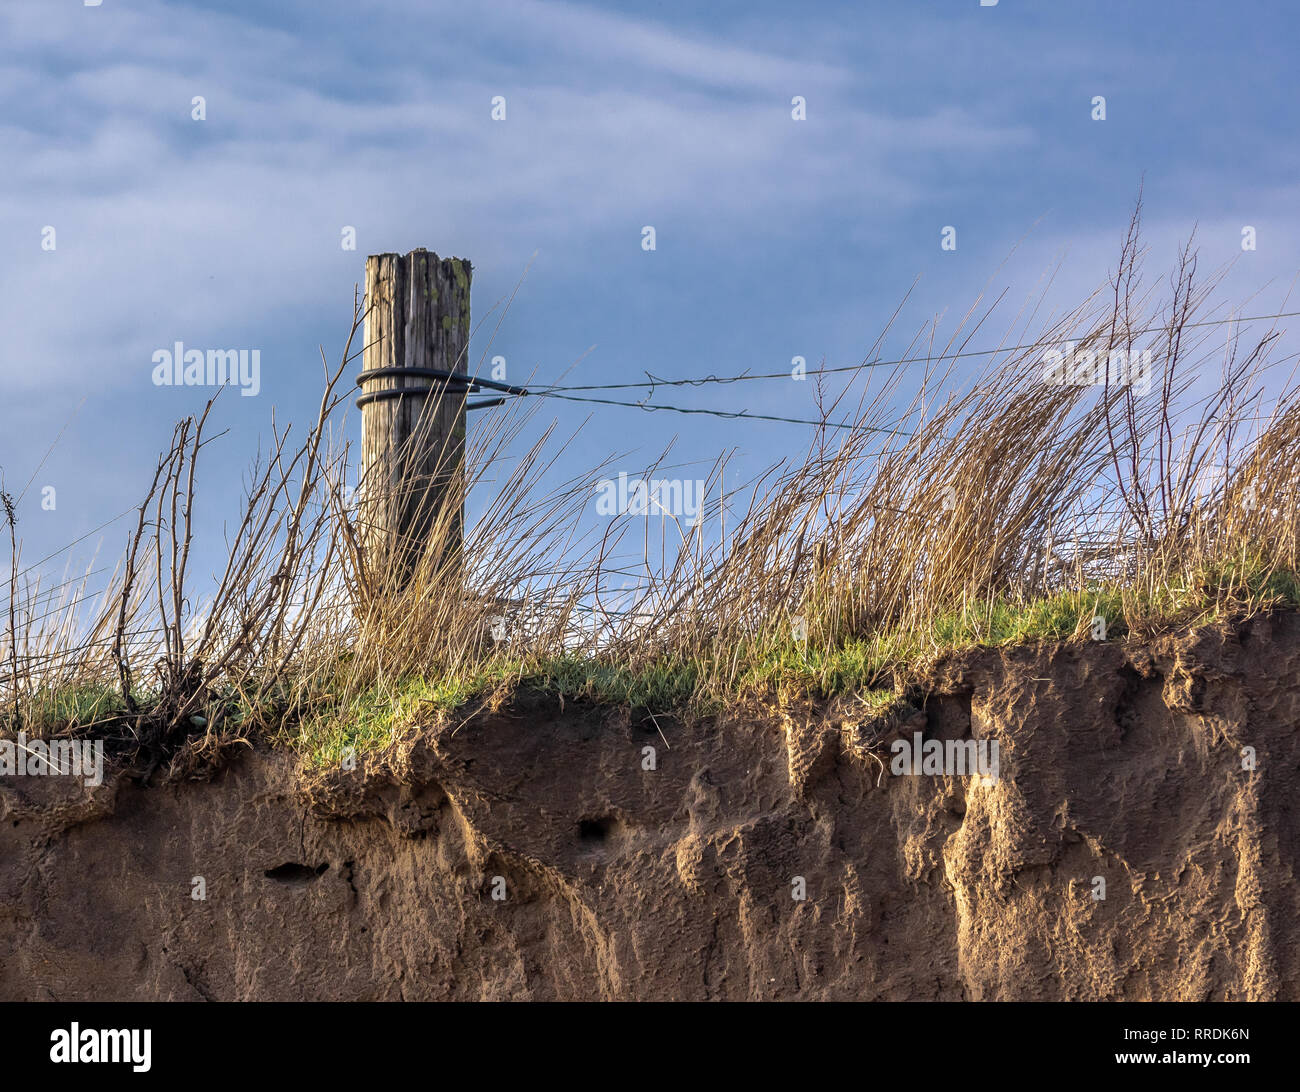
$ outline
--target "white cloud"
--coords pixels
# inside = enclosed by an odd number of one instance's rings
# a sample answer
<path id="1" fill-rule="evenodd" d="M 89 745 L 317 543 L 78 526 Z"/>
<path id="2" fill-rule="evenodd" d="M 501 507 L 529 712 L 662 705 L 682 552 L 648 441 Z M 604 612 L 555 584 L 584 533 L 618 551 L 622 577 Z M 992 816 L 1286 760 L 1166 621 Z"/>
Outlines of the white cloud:
<path id="1" fill-rule="evenodd" d="M 292 36 L 244 24 L 226 15 L 162 6 L 45 16 L 45 5 L 20 4 L 9 12 L 3 56 L 12 64 L 4 139 L 12 154 L 0 187 L 0 232 L 15 241 L 0 277 L 0 307 L 12 314 L 14 360 L 51 360 L 50 369 L 5 368 L 7 384 L 43 386 L 55 375 L 111 386 L 141 381 L 128 367 L 104 367 L 104 360 L 147 360 L 152 346 L 223 314 L 230 325 L 250 327 L 337 290 L 339 230 L 348 223 L 361 229 L 361 250 L 403 249 L 417 239 L 488 262 L 508 261 L 548 243 L 572 246 L 614 226 L 635 235 L 644 222 L 669 221 L 677 232 L 762 232 L 777 238 L 841 199 L 868 193 L 881 208 L 914 205 L 932 182 L 915 157 L 991 153 L 1027 142 L 1028 132 L 950 107 L 917 117 L 892 117 L 852 102 L 846 69 L 711 40 L 572 5 L 523 2 L 491 7 L 495 27 L 473 29 L 458 6 L 418 17 L 407 35 L 438 30 L 431 52 L 459 59 L 430 71 L 407 58 L 388 71 L 390 98 L 356 101 L 319 89 L 365 79 L 364 64 L 329 46 L 311 64 L 291 50 Z M 511 73 L 506 123 L 490 120 L 489 102 L 505 38 L 559 61 L 574 78 L 562 86 L 522 66 Z M 823 89 L 812 122 L 789 119 L 789 87 Z M 39 230 L 48 222 L 60 232 L 55 254 L 39 250 Z M 190 98 L 205 95 L 209 120 L 190 121 Z M 73 72 L 52 84 L 48 70 L 67 65 Z M 76 323 L 68 323 L 68 300 L 76 300 Z"/>

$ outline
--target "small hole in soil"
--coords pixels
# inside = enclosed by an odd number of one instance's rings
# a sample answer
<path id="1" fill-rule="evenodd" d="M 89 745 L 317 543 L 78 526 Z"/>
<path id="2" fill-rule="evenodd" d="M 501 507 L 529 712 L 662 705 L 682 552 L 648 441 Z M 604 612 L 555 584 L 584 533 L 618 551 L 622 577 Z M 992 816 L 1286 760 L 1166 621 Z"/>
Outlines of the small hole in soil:
<path id="1" fill-rule="evenodd" d="M 606 840 L 609 834 L 613 820 L 606 818 L 600 819 L 585 819 L 580 821 L 579 828 L 580 839 L 584 842 L 602 842 Z"/>
<path id="2" fill-rule="evenodd" d="M 326 862 L 314 868 L 305 864 L 293 862 L 288 862 L 264 872 L 266 877 L 275 881 L 285 883 L 303 883 L 313 880 L 323 874 L 329 867 Z"/>

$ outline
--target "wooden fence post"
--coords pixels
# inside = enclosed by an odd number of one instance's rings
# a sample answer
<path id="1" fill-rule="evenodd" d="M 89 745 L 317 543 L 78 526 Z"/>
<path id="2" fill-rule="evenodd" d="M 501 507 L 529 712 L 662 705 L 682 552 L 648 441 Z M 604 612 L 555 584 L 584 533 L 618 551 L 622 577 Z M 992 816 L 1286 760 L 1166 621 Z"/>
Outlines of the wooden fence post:
<path id="1" fill-rule="evenodd" d="M 472 264 L 419 248 L 406 255 L 391 253 L 368 256 L 366 268 L 366 319 L 359 403 L 362 410 L 362 470 L 358 497 L 365 569 L 372 588 L 409 578 L 431 541 L 444 543 L 443 557 L 431 559 L 435 565 L 458 565 L 464 531 L 465 383 L 448 377 L 467 374 Z"/>

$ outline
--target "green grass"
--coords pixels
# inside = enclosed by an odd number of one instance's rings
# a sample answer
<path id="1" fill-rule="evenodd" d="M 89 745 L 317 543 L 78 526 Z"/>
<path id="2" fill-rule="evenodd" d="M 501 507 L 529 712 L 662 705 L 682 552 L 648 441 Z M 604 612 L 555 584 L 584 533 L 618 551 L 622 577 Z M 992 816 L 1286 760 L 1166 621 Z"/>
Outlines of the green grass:
<path id="1" fill-rule="evenodd" d="M 636 664 L 565 655 L 530 663 L 499 656 L 462 673 L 435 678 L 409 677 L 344 697 L 341 683 L 322 680 L 292 725 L 277 719 L 288 701 L 271 698 L 258 710 L 232 696 L 225 698 L 225 725 L 245 730 L 258 726 L 317 766 L 336 766 L 349 754 L 356 756 L 385 749 L 410 728 L 469 711 L 475 703 L 524 691 L 614 707 L 623 706 L 690 717 L 708 715 L 751 699 L 775 707 L 797 700 L 823 700 L 852 693 L 866 704 L 871 715 L 886 715 L 897 701 L 893 684 L 897 672 L 911 663 L 961 649 L 1066 640 L 1088 633 L 1095 616 L 1106 618 L 1108 640 L 1128 635 L 1131 619 L 1194 626 L 1240 610 L 1247 601 L 1255 607 L 1300 607 L 1300 577 L 1290 572 L 1270 572 L 1251 564 L 1231 563 L 1216 570 L 1167 580 L 1150 596 L 1109 586 L 1064 592 L 1032 601 L 993 600 L 939 615 L 928 629 L 891 631 L 825 645 L 794 640 L 791 634 L 752 643 L 713 658 L 658 657 Z M 123 713 L 121 699 L 110 686 L 81 687 L 38 694 L 39 721 L 27 726 L 28 735 L 64 732 Z"/>
<path id="2" fill-rule="evenodd" d="M 105 684 L 95 685 L 82 685 L 37 691 L 30 706 L 35 711 L 32 720 L 44 731 L 53 732 L 91 724 L 116 716 L 126 710 L 121 695 L 116 689 Z"/>
<path id="3" fill-rule="evenodd" d="M 347 707 L 333 707 L 302 724 L 293 745 L 318 766 L 336 763 L 350 745 L 358 754 L 391 743 L 401 729 L 439 715 L 451 715 L 491 693 L 521 689 L 612 706 L 627 706 L 690 716 L 708 715 L 749 697 L 777 705 L 802 697 L 820 700 L 855 693 L 875 715 L 883 715 L 897 702 L 891 683 L 896 669 L 919 659 L 961 649 L 1066 640 L 1090 630 L 1093 617 L 1105 617 L 1108 641 L 1129 634 L 1128 612 L 1134 612 L 1148 624 L 1159 618 L 1171 623 L 1200 624 L 1233 611 L 1219 596 L 1225 587 L 1238 587 L 1269 607 L 1300 607 L 1300 580 L 1292 573 L 1270 574 L 1245 566 L 1164 585 L 1159 595 L 1145 598 L 1112 586 L 1065 592 L 1029 602 L 997 600 L 941 615 L 927 631 L 897 631 L 823 647 L 786 638 L 737 650 L 728 660 L 741 666 L 728 677 L 725 664 L 662 658 L 634 666 L 566 655 L 530 665 L 503 661 L 456 680 L 407 679 L 400 687 L 371 691 Z"/>
<path id="4" fill-rule="evenodd" d="M 695 691 L 698 668 L 682 664 L 656 663 L 638 670 L 626 670 L 614 664 L 565 655 L 527 667 L 519 662 L 499 659 L 465 675 L 436 679 L 409 677 L 394 685 L 373 687 L 346 701 L 326 701 L 281 737 L 315 765 L 336 765 L 347 754 L 359 755 L 389 746 L 405 729 L 453 714 L 494 693 L 522 689 L 605 705 L 669 710 L 684 707 Z"/>
<path id="5" fill-rule="evenodd" d="M 350 754 L 354 756 L 382 749 L 392 743 L 402 729 L 456 710 L 490 689 L 491 678 L 486 673 L 476 676 L 452 677 L 436 680 L 415 677 L 402 680 L 393 685 L 374 686 L 354 696 L 340 700 L 323 695 L 311 712 L 279 737 L 317 765 L 336 765 Z"/>

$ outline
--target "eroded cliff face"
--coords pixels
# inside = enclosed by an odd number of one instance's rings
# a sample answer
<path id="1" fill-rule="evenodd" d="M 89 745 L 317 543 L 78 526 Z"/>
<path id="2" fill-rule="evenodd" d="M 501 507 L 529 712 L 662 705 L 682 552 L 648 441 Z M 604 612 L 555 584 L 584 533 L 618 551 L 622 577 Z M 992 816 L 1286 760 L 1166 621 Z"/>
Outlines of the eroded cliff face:
<path id="1" fill-rule="evenodd" d="M 533 698 L 491 715 L 416 733 L 384 766 L 306 776 L 285 753 L 253 751 L 206 782 L 142 788 L 120 773 L 93 790 L 61 777 L 0 780 L 0 999 L 1295 999 L 1300 996 L 1296 789 L 1300 788 L 1300 620 L 1286 614 L 1152 641 L 978 651 L 942 661 L 915 695 L 923 710 L 882 723 L 852 700 L 777 717 L 745 714 L 686 727 L 667 718 Z M 888 741 L 918 731 L 930 738 L 998 740 L 1000 779 L 892 775 Z M 1256 770 L 1242 769 L 1244 747 L 1254 748 Z"/>

